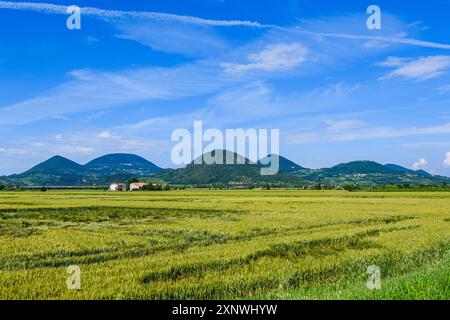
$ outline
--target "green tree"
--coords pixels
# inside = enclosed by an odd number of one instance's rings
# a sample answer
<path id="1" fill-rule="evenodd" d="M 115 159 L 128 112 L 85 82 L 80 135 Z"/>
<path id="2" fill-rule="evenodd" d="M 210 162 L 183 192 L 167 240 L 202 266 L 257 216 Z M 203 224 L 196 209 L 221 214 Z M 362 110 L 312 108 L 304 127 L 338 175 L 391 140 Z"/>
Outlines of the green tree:
<path id="1" fill-rule="evenodd" d="M 128 181 L 128 185 L 130 185 L 132 183 L 138 183 L 139 181 L 139 179 L 135 178 L 130 178 Z"/>
<path id="2" fill-rule="evenodd" d="M 347 184 L 346 183 L 343 187 L 344 190 L 351 192 L 361 189 L 361 187 L 357 185 Z"/>

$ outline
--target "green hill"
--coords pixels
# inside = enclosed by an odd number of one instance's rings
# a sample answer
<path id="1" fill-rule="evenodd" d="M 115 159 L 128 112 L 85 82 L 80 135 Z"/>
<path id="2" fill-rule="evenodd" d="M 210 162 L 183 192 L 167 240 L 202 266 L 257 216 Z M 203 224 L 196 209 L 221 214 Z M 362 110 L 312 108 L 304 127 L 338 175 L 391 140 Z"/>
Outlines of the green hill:
<path id="1" fill-rule="evenodd" d="M 413 170 L 403 167 L 399 165 L 393 164 L 386 164 L 385 167 L 387 167 L 391 169 L 398 170 L 403 172 L 420 174 L 423 175 L 428 176 L 432 176 L 431 174 L 424 170 Z"/>
<path id="2" fill-rule="evenodd" d="M 139 156 L 130 154 L 111 154 L 93 160 L 84 166 L 60 156 L 55 156 L 39 164 L 22 174 L 14 175 L 8 177 L 13 183 L 23 185 L 38 185 L 47 186 L 52 185 L 56 186 L 63 185 L 67 186 L 78 185 L 105 185 L 119 181 L 125 181 L 130 178 L 148 176 L 156 172 L 160 172 L 163 170 L 150 162 Z"/>
<path id="3" fill-rule="evenodd" d="M 81 165 L 75 162 L 60 156 L 55 156 L 39 164 L 22 174 L 10 176 L 10 180 L 20 184 L 33 185 L 78 185 L 88 183 L 89 172 Z"/>
<path id="4" fill-rule="evenodd" d="M 384 165 L 371 161 L 356 161 L 340 164 L 330 168 L 318 169 L 307 169 L 279 155 L 279 172 L 274 175 L 262 175 L 261 170 L 266 166 L 262 160 L 255 163 L 244 157 L 232 152 L 223 150 L 216 150 L 203 155 L 185 167 L 180 169 L 164 170 L 143 158 L 132 154 L 111 154 L 100 157 L 82 165 L 60 156 L 56 156 L 37 165 L 24 173 L 0 178 L 0 184 L 36 185 L 40 186 L 102 185 L 107 185 L 113 182 L 124 182 L 131 178 L 138 178 L 143 181 L 156 181 L 165 182 L 173 185 L 215 187 L 252 187 L 256 186 L 295 187 L 320 185 L 335 186 L 342 186 L 346 184 L 356 184 L 362 186 L 372 186 L 393 184 L 402 185 L 433 185 L 450 184 L 450 177 L 434 176 L 423 170 L 412 170 L 393 164 Z M 231 164 L 210 164 L 212 159 L 219 157 L 220 154 L 224 162 L 227 158 L 232 159 Z"/>
<path id="5" fill-rule="evenodd" d="M 270 155 L 266 157 L 257 162 L 261 166 L 268 166 L 263 164 L 268 163 L 269 160 L 270 162 L 271 157 L 278 157 L 279 161 L 279 172 L 296 172 L 302 170 L 306 169 L 305 168 L 286 158 L 282 156 L 278 155 Z"/>
<path id="6" fill-rule="evenodd" d="M 132 154 L 126 154 L 119 153 L 115 154 L 109 154 L 95 159 L 87 163 L 84 167 L 93 174 L 100 176 L 105 176 L 113 174 L 127 174 L 135 176 L 144 176 L 163 171 L 163 170 L 151 162 L 139 156 Z"/>
<path id="7" fill-rule="evenodd" d="M 275 175 L 261 175 L 261 165 L 252 162 L 246 158 L 233 152 L 221 150 L 217 150 L 204 154 L 202 158 L 214 157 L 216 152 L 222 152 L 222 159 L 230 158 L 234 159 L 233 164 L 207 164 L 202 160 L 200 164 L 196 164 L 198 160 L 191 163 L 184 168 L 175 170 L 170 170 L 153 176 L 152 179 L 158 179 L 174 185 L 211 186 L 233 186 L 237 187 L 242 186 L 258 186 L 269 185 L 276 186 L 303 185 L 309 183 L 301 178 L 287 173 L 281 172 Z M 237 164 L 237 159 L 241 159 L 242 164 Z"/>
<path id="8" fill-rule="evenodd" d="M 11 180 L 10 182 L 6 177 L 0 177 L 0 185 L 4 186 L 7 185 L 11 184 Z"/>
<path id="9" fill-rule="evenodd" d="M 347 184 L 355 184 L 363 186 L 369 186 L 395 184 L 400 185 L 427 185 L 450 184 L 450 178 L 447 177 L 433 176 L 424 171 L 415 171 L 396 165 L 384 165 L 371 161 L 355 161 L 341 164 L 330 168 L 306 171 L 299 174 L 302 178 L 326 185 L 337 186 Z"/>
<path id="10" fill-rule="evenodd" d="M 388 174 L 393 172 L 393 170 L 378 163 L 371 161 L 354 161 L 352 162 L 340 164 L 326 170 L 327 174 L 337 175 L 342 174 L 346 175 L 351 174 Z"/>

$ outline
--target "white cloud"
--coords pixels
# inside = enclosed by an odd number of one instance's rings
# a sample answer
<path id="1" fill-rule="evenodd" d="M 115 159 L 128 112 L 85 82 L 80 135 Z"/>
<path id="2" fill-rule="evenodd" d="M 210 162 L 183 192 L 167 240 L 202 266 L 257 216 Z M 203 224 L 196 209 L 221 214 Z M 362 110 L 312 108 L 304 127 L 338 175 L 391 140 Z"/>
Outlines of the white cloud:
<path id="1" fill-rule="evenodd" d="M 402 144 L 402 147 L 406 148 L 419 149 L 435 149 L 450 148 L 450 142 L 417 142 L 415 143 L 408 143 Z"/>
<path id="2" fill-rule="evenodd" d="M 108 131 L 104 131 L 100 132 L 97 136 L 98 138 L 105 139 L 111 138 L 114 136 Z"/>
<path id="3" fill-rule="evenodd" d="M 322 130 L 318 131 L 303 132 L 291 134 L 289 140 L 291 144 L 305 144 L 321 142 L 350 141 L 365 140 L 384 139 L 415 136 L 443 134 L 450 134 L 450 123 L 445 123 L 445 124 L 429 127 L 412 127 L 399 129 L 386 127 L 364 127 L 359 129 L 328 133 Z"/>
<path id="4" fill-rule="evenodd" d="M 74 152 L 77 152 L 89 154 L 93 153 L 95 150 L 96 149 L 91 147 L 75 146 L 73 149 Z"/>
<path id="5" fill-rule="evenodd" d="M 412 60 L 412 58 L 390 56 L 385 60 L 376 64 L 376 65 L 384 67 L 400 67 L 404 65 L 408 62 Z"/>
<path id="6" fill-rule="evenodd" d="M 333 120 L 326 120 L 325 122 L 329 125 L 327 129 L 329 131 L 336 132 L 348 130 L 358 128 L 365 126 L 365 123 L 359 120 L 354 119 L 351 119 L 347 120 L 337 120 L 339 121 Z"/>
<path id="7" fill-rule="evenodd" d="M 446 154 L 446 158 L 444 159 L 443 164 L 445 166 L 450 167 L 450 152 L 447 152 Z"/>
<path id="8" fill-rule="evenodd" d="M 267 72 L 282 71 L 292 69 L 296 67 L 306 60 L 306 58 L 308 51 L 306 47 L 298 43 L 290 43 L 288 44 L 277 44 L 266 46 L 262 51 L 248 55 L 247 57 L 250 62 L 246 64 L 228 63 L 222 63 L 221 65 L 226 73 L 233 74 L 240 74 L 249 71 L 263 71 Z"/>
<path id="9" fill-rule="evenodd" d="M 408 27 L 413 28 L 420 29 L 418 30 L 424 31 L 429 29 L 429 26 L 425 25 L 423 21 L 415 21 L 413 22 L 409 24 L 408 23 Z"/>
<path id="10" fill-rule="evenodd" d="M 23 155 L 27 154 L 27 150 L 26 150 L 22 148 L 0 148 L 0 153 L 2 153 L 8 155 Z"/>
<path id="11" fill-rule="evenodd" d="M 416 162 L 413 163 L 412 167 L 415 169 L 419 169 L 424 168 L 428 165 L 428 161 L 426 159 L 422 158 L 420 159 Z"/>
<path id="12" fill-rule="evenodd" d="M 450 92 L 450 85 L 445 85 L 440 87 L 439 86 L 438 91 L 441 93 L 446 93 Z"/>
<path id="13" fill-rule="evenodd" d="M 115 73 L 89 70 L 77 70 L 70 73 L 72 79 L 34 98 L 1 108 L 0 119 L 0 124 L 7 125 L 24 124 L 47 118 L 82 112 L 93 111 L 120 106 L 137 102 L 156 100 L 168 100 L 206 94 L 223 86 L 227 83 L 227 79 L 217 77 L 218 69 L 214 67 L 200 63 L 173 68 L 145 68 L 129 70 Z"/>
<path id="14" fill-rule="evenodd" d="M 171 22 L 161 21 L 153 21 L 141 23 L 133 21 L 129 23 L 120 23 L 116 25 L 119 32 L 116 36 L 120 39 L 132 40 L 158 51 L 176 53 L 192 56 L 206 57 L 224 52 L 228 47 L 228 43 L 217 33 L 213 29 L 195 25 L 175 24 Z"/>
<path id="15" fill-rule="evenodd" d="M 413 60 L 402 58 L 398 58 L 390 57 L 383 62 L 378 64 L 382 66 L 394 66 L 398 68 L 393 71 L 380 78 L 381 79 L 390 79 L 396 77 L 405 78 L 411 80 L 425 80 L 435 78 L 443 74 L 450 66 L 450 56 L 438 55 L 440 56 L 431 56 L 418 58 Z"/>

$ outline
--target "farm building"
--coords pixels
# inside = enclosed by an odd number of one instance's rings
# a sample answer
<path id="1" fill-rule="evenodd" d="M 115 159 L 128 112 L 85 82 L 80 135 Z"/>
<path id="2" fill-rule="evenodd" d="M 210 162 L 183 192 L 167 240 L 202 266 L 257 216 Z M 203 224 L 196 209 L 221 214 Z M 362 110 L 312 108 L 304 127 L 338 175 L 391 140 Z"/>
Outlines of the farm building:
<path id="1" fill-rule="evenodd" d="M 110 191 L 127 191 L 127 187 L 126 184 L 122 183 L 114 183 L 110 185 L 109 190 Z"/>
<path id="2" fill-rule="evenodd" d="M 130 191 L 137 190 L 141 189 L 142 188 L 147 185 L 148 185 L 148 183 L 144 183 L 136 182 L 135 183 L 131 183 L 130 186 Z"/>

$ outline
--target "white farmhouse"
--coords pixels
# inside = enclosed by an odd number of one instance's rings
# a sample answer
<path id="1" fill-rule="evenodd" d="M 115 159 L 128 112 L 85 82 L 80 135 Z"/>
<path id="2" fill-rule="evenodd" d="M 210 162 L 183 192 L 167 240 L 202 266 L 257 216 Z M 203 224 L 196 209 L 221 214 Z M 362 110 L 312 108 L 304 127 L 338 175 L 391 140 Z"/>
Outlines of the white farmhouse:
<path id="1" fill-rule="evenodd" d="M 134 190 L 138 190 L 142 188 L 147 185 L 148 185 L 148 183 L 144 183 L 136 182 L 135 183 L 131 183 L 130 185 L 130 189 L 131 191 Z"/>
<path id="2" fill-rule="evenodd" d="M 127 191 L 127 187 L 126 184 L 122 183 L 114 183 L 110 185 L 109 190 L 110 191 Z"/>

